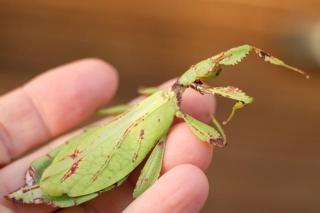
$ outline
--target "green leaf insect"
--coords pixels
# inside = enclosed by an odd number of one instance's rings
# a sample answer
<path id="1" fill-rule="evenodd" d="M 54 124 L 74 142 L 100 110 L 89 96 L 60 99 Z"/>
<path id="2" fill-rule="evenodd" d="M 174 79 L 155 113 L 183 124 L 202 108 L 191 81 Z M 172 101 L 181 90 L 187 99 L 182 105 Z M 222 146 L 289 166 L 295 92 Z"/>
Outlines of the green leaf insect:
<path id="1" fill-rule="evenodd" d="M 191 88 L 202 94 L 214 94 L 235 100 L 236 102 L 227 121 L 231 119 L 235 111 L 252 102 L 252 98 L 237 88 L 229 86 L 225 87 L 212 87 L 205 84 L 205 80 L 217 77 L 221 71 L 223 66 L 235 65 L 248 55 L 252 51 L 267 62 L 284 67 L 305 75 L 303 71 L 285 64 L 284 62 L 253 46 L 243 45 L 220 53 L 212 57 L 202 61 L 192 66 L 168 89 L 150 88 L 143 88 L 139 90 L 141 94 L 148 96 L 142 101 L 133 106 L 123 105 L 100 110 L 99 114 L 110 115 L 118 114 L 111 120 L 99 126 L 89 128 L 79 135 L 67 141 L 47 154 L 33 161 L 26 173 L 24 186 L 6 196 L 19 203 L 32 204 L 46 204 L 62 208 L 77 205 L 90 200 L 102 193 L 120 185 L 130 174 L 148 155 L 148 159 L 142 170 L 133 193 L 134 198 L 139 196 L 157 180 L 160 174 L 165 148 L 165 139 L 175 117 L 183 119 L 194 134 L 200 140 L 218 147 L 224 147 L 226 143 L 226 137 L 218 121 L 212 116 L 212 125 L 206 124 L 181 111 L 180 107 L 182 95 L 187 88 Z"/>

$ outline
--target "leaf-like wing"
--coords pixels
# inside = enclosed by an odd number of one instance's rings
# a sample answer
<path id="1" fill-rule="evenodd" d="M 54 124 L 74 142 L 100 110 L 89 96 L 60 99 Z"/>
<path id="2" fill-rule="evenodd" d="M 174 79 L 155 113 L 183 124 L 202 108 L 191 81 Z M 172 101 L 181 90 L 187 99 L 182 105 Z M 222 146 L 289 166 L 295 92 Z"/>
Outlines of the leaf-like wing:
<path id="1" fill-rule="evenodd" d="M 95 127 L 75 138 L 57 155 L 52 163 L 44 172 L 41 178 L 40 185 L 41 189 L 47 194 L 53 196 L 59 196 L 66 194 L 71 197 L 75 197 L 93 193 L 104 189 L 118 182 L 126 176 L 138 166 L 155 145 L 159 139 L 163 137 L 167 132 L 172 122 L 176 109 L 175 97 L 173 93 L 170 95 L 163 91 L 160 91 L 141 102 L 130 110 L 125 113 L 120 115 L 108 123 L 98 127 Z"/>
<path id="2" fill-rule="evenodd" d="M 7 197 L 15 201 L 16 202 L 26 204 L 40 204 L 45 203 L 52 206 L 63 208 L 78 205 L 82 203 L 92 199 L 98 196 L 98 193 L 94 193 L 82 196 L 71 198 L 73 197 L 68 197 L 67 195 L 63 195 L 58 197 L 54 197 L 44 194 L 39 185 L 37 184 L 36 184 L 32 186 L 27 186 L 23 187 L 16 191 L 8 195 Z"/>
<path id="3" fill-rule="evenodd" d="M 43 172 L 51 163 L 54 158 L 67 144 L 62 144 L 51 151 L 47 154 L 38 158 L 31 163 L 31 165 L 27 171 L 25 176 L 26 186 L 22 187 L 14 192 L 10 193 L 7 197 L 18 203 L 31 204 L 39 204 L 46 203 L 46 204 L 62 208 L 77 205 L 84 202 L 92 199 L 96 197 L 99 193 L 95 193 L 87 195 L 74 198 L 69 197 L 65 195 L 57 197 L 52 197 L 45 194 L 43 192 L 38 184 L 40 180 L 41 176 Z"/>

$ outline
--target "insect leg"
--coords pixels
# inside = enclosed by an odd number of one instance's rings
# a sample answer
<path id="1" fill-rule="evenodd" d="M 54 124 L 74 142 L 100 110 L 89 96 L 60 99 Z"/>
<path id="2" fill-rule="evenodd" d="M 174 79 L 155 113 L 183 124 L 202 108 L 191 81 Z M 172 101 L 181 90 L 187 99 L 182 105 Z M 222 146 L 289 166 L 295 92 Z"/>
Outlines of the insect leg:
<path id="1" fill-rule="evenodd" d="M 220 124 L 218 122 L 213 116 L 212 118 L 213 122 L 216 126 L 217 130 L 213 127 L 200 121 L 185 113 L 181 111 L 179 111 L 175 114 L 178 118 L 182 118 L 190 128 L 191 130 L 196 136 L 199 140 L 212 144 L 219 147 L 224 147 L 226 144 L 226 140 L 225 135 L 222 129 Z"/>
<path id="2" fill-rule="evenodd" d="M 252 103 L 253 99 L 253 98 L 247 95 L 242 91 L 238 88 L 230 86 L 224 87 L 211 87 L 202 83 L 195 82 L 190 87 L 194 89 L 202 94 L 210 94 L 214 95 L 216 94 L 237 101 L 232 108 L 232 111 L 228 117 L 226 121 L 223 122 L 223 124 L 227 124 L 232 118 L 234 115 L 236 110 L 241 108 L 248 104 Z"/>
<path id="3" fill-rule="evenodd" d="M 158 178 L 160 174 L 162 166 L 163 157 L 164 157 L 165 144 L 165 140 L 163 137 L 154 148 L 142 170 L 135 187 L 133 194 L 133 198 L 136 198 L 149 188 Z"/>
<path id="4" fill-rule="evenodd" d="M 253 50 L 257 55 L 265 61 L 270 63 L 274 65 L 282 66 L 283 67 L 294 71 L 298 73 L 306 76 L 306 79 L 310 77 L 303 71 L 297 68 L 291 66 L 287 64 L 283 61 L 275 57 L 263 50 L 251 45 L 243 45 L 238 47 L 232 48 L 227 51 L 223 52 L 223 56 L 219 62 L 219 64 L 224 65 L 235 65 L 241 61 L 248 54 Z"/>
<path id="5" fill-rule="evenodd" d="M 99 117 L 106 116 L 112 116 L 120 114 L 128 110 L 131 106 L 132 105 L 126 104 L 123 104 L 114 106 L 110 107 L 104 108 L 99 109 L 96 113 Z"/>
<path id="6" fill-rule="evenodd" d="M 232 65 L 232 66 L 237 64 L 240 62 L 253 50 L 258 56 L 271 64 L 281 66 L 299 73 L 305 75 L 307 79 L 309 76 L 303 71 L 291 66 L 287 64 L 281 60 L 258 48 L 250 45 L 245 44 L 237 47 L 232 48 L 226 51 L 224 51 L 214 56 L 204 60 L 196 64 L 191 66 L 178 80 L 178 84 L 187 87 L 191 85 L 194 82 L 198 80 L 204 80 L 212 78 L 217 77 L 221 71 L 222 67 L 221 65 L 227 66 Z"/>
<path id="7" fill-rule="evenodd" d="M 159 91 L 164 90 L 158 87 L 142 87 L 138 89 L 138 93 L 145 96 L 149 96 Z"/>

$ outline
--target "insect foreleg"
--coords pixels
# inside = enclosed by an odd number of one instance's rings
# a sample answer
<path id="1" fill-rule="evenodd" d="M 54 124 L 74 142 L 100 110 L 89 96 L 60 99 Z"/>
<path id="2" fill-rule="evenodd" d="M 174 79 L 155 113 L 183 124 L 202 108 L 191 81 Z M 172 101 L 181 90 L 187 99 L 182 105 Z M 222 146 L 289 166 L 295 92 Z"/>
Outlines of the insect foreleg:
<path id="1" fill-rule="evenodd" d="M 240 62 L 244 58 L 253 50 L 259 57 L 270 63 L 274 65 L 282 66 L 283 67 L 294 71 L 306 76 L 306 79 L 310 77 L 303 71 L 297 68 L 291 66 L 287 64 L 281 60 L 275 57 L 263 50 L 251 45 L 243 45 L 241 46 L 229 49 L 228 51 L 225 51 L 221 54 L 223 54 L 222 60 L 219 61 L 219 64 L 224 65 L 235 65 Z"/>
<path id="2" fill-rule="evenodd" d="M 199 80 L 205 80 L 211 78 L 217 77 L 221 71 L 221 66 L 224 65 L 224 66 L 235 65 L 242 61 L 252 50 L 261 58 L 270 63 L 276 65 L 281 66 L 299 73 L 304 75 L 308 78 L 310 77 L 304 72 L 298 69 L 287 64 L 281 60 L 258 48 L 247 44 L 236 47 L 230 49 L 222 52 L 210 58 L 204 60 L 192 66 L 178 79 L 178 83 L 183 86 L 188 87 L 193 83 Z"/>

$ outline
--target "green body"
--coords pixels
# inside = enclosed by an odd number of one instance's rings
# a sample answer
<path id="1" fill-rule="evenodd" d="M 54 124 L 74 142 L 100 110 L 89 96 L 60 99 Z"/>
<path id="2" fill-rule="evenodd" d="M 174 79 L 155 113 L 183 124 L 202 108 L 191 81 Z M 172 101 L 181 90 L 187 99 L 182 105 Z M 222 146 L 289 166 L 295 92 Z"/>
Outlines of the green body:
<path id="1" fill-rule="evenodd" d="M 219 123 L 213 118 L 213 123 L 217 130 L 213 126 L 201 122 L 180 110 L 181 97 L 186 88 L 192 88 L 203 94 L 216 94 L 236 100 L 229 121 L 236 110 L 252 102 L 252 98 L 237 88 L 231 87 L 211 87 L 204 84 L 204 80 L 218 76 L 223 65 L 235 65 L 245 57 L 252 49 L 262 58 L 270 63 L 286 67 L 301 73 L 301 71 L 286 64 L 280 60 L 255 47 L 248 45 L 243 45 L 221 53 L 208 59 L 204 60 L 193 66 L 182 75 L 172 87 L 167 89 L 149 88 L 139 91 L 145 95 L 150 95 L 141 102 L 133 106 L 129 107 L 123 105 L 100 111 L 100 113 L 112 115 L 123 112 L 106 123 L 96 127 L 90 128 L 33 162 L 26 174 L 26 185 L 7 196 L 12 199 L 21 203 L 44 203 L 59 207 L 67 207 L 80 204 L 96 197 L 101 193 L 120 185 L 130 174 L 146 157 L 152 151 L 139 177 L 133 196 L 137 197 L 150 187 L 157 179 L 160 173 L 164 151 L 165 138 L 175 117 L 183 119 L 197 137 L 202 141 L 221 147 L 225 146 L 226 142 L 225 136 Z"/>
<path id="2" fill-rule="evenodd" d="M 72 197 L 84 195 L 102 190 L 116 183 L 128 175 L 137 167 L 156 144 L 167 132 L 173 120 L 177 107 L 175 97 L 173 93 L 160 91 L 141 102 L 125 113 L 120 115 L 104 125 L 87 130 L 87 132 L 69 141 L 64 150 L 60 152 L 43 174 L 40 181 L 40 188 L 47 194 L 53 196 L 60 196 L 64 194 Z M 156 124 L 156 129 L 151 123 Z"/>

